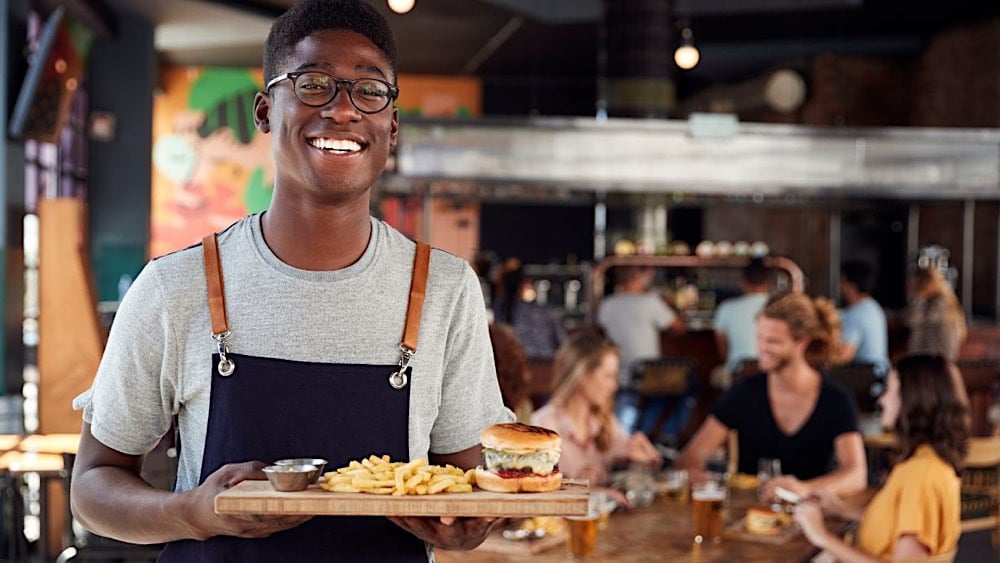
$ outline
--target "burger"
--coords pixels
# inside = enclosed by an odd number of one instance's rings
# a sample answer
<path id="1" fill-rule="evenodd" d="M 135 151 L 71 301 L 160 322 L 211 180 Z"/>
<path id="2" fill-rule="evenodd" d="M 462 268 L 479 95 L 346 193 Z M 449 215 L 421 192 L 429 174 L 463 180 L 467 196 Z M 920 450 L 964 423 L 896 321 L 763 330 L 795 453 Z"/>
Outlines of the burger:
<path id="1" fill-rule="evenodd" d="M 560 455 L 561 440 L 557 432 L 544 428 L 517 423 L 505 423 L 490 426 L 481 433 L 481 442 L 484 447 L 485 468 L 481 466 L 476 468 L 476 484 L 481 489 L 497 492 L 543 492 L 560 489 L 562 476 L 557 467 Z"/>
<path id="2" fill-rule="evenodd" d="M 747 510 L 744 522 L 745 528 L 750 534 L 770 536 L 779 534 L 786 525 L 790 524 L 790 519 L 787 514 L 767 508 L 758 506 L 751 506 Z"/>

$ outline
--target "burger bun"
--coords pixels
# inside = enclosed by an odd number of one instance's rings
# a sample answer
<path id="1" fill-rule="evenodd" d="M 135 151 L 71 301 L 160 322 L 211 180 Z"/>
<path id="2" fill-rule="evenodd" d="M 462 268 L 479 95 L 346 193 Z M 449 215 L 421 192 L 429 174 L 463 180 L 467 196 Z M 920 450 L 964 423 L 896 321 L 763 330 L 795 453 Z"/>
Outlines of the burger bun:
<path id="1" fill-rule="evenodd" d="M 545 492 L 558 490 L 562 483 L 562 474 L 555 470 L 547 476 L 531 475 L 522 477 L 504 478 L 495 473 L 480 467 L 476 467 L 476 485 L 481 489 L 494 492 L 508 493 L 531 492 Z"/>

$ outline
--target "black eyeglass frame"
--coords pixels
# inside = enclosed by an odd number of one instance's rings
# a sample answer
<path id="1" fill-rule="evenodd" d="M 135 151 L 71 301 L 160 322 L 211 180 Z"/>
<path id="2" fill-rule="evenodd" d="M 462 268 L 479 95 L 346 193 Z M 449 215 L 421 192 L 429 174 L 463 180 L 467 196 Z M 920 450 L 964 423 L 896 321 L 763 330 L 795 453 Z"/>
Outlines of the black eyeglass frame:
<path id="1" fill-rule="evenodd" d="M 377 114 L 393 104 L 399 93 L 399 87 L 388 82 L 377 78 L 347 79 L 338 78 L 324 72 L 315 70 L 297 71 L 281 74 L 270 80 L 266 85 L 264 91 L 269 94 L 271 88 L 276 84 L 287 79 L 291 81 L 293 86 L 293 93 L 299 102 L 310 107 L 321 107 L 330 103 L 340 93 L 342 83 L 347 85 L 346 91 L 352 106 L 360 112 L 366 114 Z M 297 87 L 297 81 L 299 77 L 306 74 L 321 74 L 329 77 L 333 82 L 332 94 L 324 102 L 315 104 L 304 101 L 299 95 Z M 358 106 L 353 97 L 354 85 L 361 81 L 373 81 L 381 83 L 387 87 L 389 94 L 386 99 L 386 104 L 381 109 L 373 111 L 367 111 Z"/>

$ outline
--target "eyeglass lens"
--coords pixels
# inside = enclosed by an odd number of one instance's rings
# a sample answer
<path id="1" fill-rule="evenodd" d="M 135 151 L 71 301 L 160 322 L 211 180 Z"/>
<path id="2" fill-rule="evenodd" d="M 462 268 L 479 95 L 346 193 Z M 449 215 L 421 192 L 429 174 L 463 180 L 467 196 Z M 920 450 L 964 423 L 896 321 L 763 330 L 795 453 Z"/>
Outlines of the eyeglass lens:
<path id="1" fill-rule="evenodd" d="M 334 98 L 339 87 L 342 84 L 354 106 L 359 110 L 366 113 L 376 113 L 388 106 L 391 101 L 391 92 L 388 85 L 378 80 L 372 79 L 360 79 L 350 83 L 345 81 L 338 83 L 337 79 L 323 73 L 313 72 L 306 72 L 296 77 L 294 81 L 294 91 L 299 100 L 308 105 L 313 106 L 324 105 Z"/>

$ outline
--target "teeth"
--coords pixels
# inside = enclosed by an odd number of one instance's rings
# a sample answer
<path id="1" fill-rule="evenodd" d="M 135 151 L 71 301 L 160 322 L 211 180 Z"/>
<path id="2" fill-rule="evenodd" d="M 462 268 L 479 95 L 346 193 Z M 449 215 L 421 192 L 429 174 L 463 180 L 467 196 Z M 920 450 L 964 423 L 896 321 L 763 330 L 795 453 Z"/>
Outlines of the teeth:
<path id="1" fill-rule="evenodd" d="M 309 139 L 309 143 L 313 146 L 320 149 L 341 152 L 353 152 L 361 150 L 361 145 L 356 142 L 349 140 L 342 140 L 322 138 Z"/>

